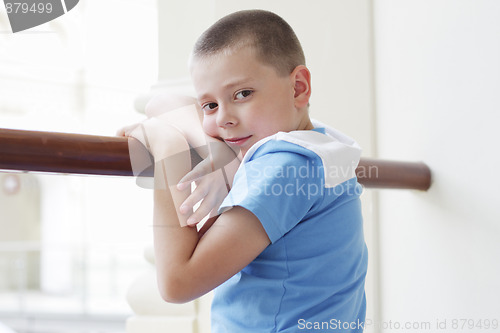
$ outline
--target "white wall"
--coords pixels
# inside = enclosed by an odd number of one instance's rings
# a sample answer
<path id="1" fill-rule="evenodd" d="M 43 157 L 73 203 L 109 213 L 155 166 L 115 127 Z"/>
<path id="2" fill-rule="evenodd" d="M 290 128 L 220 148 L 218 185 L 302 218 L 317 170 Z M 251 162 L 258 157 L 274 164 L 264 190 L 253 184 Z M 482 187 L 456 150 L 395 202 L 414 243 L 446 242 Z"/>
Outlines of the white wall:
<path id="1" fill-rule="evenodd" d="M 380 210 L 382 305 L 383 319 L 388 329 L 390 322 L 430 322 L 432 331 L 437 331 L 437 321 L 447 320 L 444 332 L 481 331 L 468 328 L 469 321 L 462 331 L 453 326 L 453 319 L 461 327 L 463 323 L 460 319 L 500 319 L 500 289 L 497 282 L 500 271 L 500 212 L 497 201 L 500 182 L 497 172 L 500 159 L 496 146 L 500 139 L 498 125 L 500 118 L 500 0 L 448 0 L 432 1 L 410 0 L 375 0 L 374 4 L 378 151 L 382 158 L 425 161 L 432 169 L 434 180 L 431 190 L 426 193 L 407 191 L 380 191 Z"/>

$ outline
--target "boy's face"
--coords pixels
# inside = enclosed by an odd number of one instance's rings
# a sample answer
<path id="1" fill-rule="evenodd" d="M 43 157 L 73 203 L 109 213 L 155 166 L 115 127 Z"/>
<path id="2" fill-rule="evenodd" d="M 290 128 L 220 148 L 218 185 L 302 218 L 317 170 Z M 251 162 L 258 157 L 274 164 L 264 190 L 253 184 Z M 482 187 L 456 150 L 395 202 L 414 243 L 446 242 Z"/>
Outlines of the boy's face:
<path id="1" fill-rule="evenodd" d="M 222 52 L 217 55 L 200 59 L 195 57 L 191 66 L 191 73 L 195 89 L 198 95 L 198 101 L 204 113 L 203 128 L 208 135 L 220 138 L 233 147 L 238 147 L 244 155 L 252 145 L 263 138 L 281 131 L 287 132 L 298 129 L 301 119 L 301 115 L 294 106 L 294 80 L 289 76 L 279 76 L 275 69 L 258 61 L 254 55 L 253 49 L 247 46 L 227 53 Z"/>

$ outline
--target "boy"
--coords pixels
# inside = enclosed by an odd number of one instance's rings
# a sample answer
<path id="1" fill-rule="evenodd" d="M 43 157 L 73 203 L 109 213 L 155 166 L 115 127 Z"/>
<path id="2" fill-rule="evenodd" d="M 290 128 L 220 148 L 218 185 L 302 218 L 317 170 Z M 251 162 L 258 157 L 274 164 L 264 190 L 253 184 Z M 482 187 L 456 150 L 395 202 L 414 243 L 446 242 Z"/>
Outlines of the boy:
<path id="1" fill-rule="evenodd" d="M 148 130 L 148 145 L 155 158 L 154 239 L 159 288 L 163 298 L 170 302 L 185 302 L 196 298 L 217 287 L 212 307 L 212 332 L 285 332 L 338 330 L 353 332 L 362 332 L 365 313 L 364 281 L 367 263 L 367 252 L 363 237 L 359 198 L 360 188 L 354 173 L 361 152 L 353 141 L 337 132 L 330 135 L 312 125 L 308 112 L 311 83 L 301 46 L 290 26 L 278 16 L 270 12 L 255 10 L 238 12 L 224 17 L 205 32 L 195 45 L 190 64 L 192 78 L 203 115 L 203 129 L 209 136 L 223 141 L 235 150 L 239 149 L 243 158 L 232 184 L 231 190 L 220 207 L 220 215 L 203 236 L 199 237 L 196 228 L 184 228 L 182 224 L 194 224 L 198 221 L 188 214 L 192 199 L 189 189 L 171 189 L 189 170 L 189 147 L 191 132 L 176 125 Z"/>

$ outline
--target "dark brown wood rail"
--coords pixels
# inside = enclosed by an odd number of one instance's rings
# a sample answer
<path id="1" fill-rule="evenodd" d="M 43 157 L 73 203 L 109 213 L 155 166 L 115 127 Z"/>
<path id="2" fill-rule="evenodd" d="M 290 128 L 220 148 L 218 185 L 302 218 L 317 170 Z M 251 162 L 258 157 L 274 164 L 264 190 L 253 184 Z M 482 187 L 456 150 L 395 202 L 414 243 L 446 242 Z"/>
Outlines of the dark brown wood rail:
<path id="1" fill-rule="evenodd" d="M 57 173 L 128 176 L 133 176 L 129 155 L 128 138 L 116 137 L 33 131 L 5 129 L 0 129 L 0 169 L 5 170 L 35 171 Z M 356 170 L 359 182 L 367 188 L 384 188 L 428 190 L 431 184 L 431 172 L 426 164 L 419 162 L 404 162 L 362 158 Z"/>

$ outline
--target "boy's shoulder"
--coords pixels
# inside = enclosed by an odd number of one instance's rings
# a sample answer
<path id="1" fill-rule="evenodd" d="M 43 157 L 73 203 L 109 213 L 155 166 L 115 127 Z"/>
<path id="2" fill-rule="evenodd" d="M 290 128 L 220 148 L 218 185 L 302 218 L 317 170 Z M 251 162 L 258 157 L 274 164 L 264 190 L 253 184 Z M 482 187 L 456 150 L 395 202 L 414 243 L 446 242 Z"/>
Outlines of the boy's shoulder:
<path id="1" fill-rule="evenodd" d="M 355 177 L 355 169 L 359 162 L 361 150 L 357 144 L 353 141 L 349 142 L 341 137 L 336 137 L 329 134 L 328 129 L 318 128 L 313 130 L 284 132 L 279 132 L 264 139 L 258 142 L 248 151 L 243 160 L 242 166 L 248 162 L 264 159 L 267 163 L 294 163 L 313 165 L 323 168 L 326 187 L 333 187 L 349 179 Z"/>

